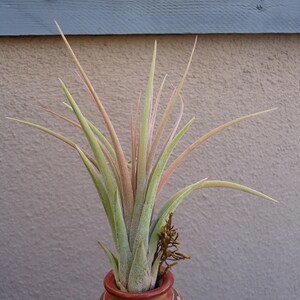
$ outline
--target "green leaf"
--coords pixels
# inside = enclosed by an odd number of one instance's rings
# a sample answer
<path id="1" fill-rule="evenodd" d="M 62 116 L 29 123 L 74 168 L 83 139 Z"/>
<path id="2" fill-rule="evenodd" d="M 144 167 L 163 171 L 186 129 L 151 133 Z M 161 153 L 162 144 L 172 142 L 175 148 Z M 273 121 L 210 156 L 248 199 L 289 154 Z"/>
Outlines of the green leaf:
<path id="1" fill-rule="evenodd" d="M 147 146 L 149 146 L 148 151 L 147 165 L 147 169 L 150 169 L 152 158 L 154 153 L 153 152 L 154 149 L 152 149 L 152 141 L 154 130 L 157 113 L 160 100 L 163 89 L 167 76 L 167 74 L 166 74 L 162 82 L 157 95 L 152 113 L 151 114 L 151 118 L 149 124 L 149 141 L 150 145 Z"/>
<path id="2" fill-rule="evenodd" d="M 140 241 L 140 242 L 135 252 L 128 280 L 128 291 L 131 293 L 139 293 L 144 292 L 149 290 L 151 285 L 151 273 L 148 266 L 146 250 L 143 241 Z"/>
<path id="3" fill-rule="evenodd" d="M 131 183 L 129 170 L 128 170 L 125 156 L 122 149 L 121 145 L 112 123 L 103 105 L 93 87 L 87 75 L 81 65 L 73 50 L 68 42 L 56 20 L 55 23 L 63 40 L 77 67 L 83 80 L 91 95 L 96 105 L 102 116 L 107 128 L 111 138 L 114 148 L 118 162 L 120 174 L 122 180 L 123 186 L 124 196 L 122 199 L 124 210 L 126 224 L 129 229 L 131 220 L 134 202 L 133 193 Z"/>
<path id="4" fill-rule="evenodd" d="M 173 94 L 172 95 L 170 100 L 158 126 L 158 128 L 154 137 L 153 142 L 151 146 L 150 156 L 152 157 L 164 130 L 168 121 L 176 101 L 181 91 L 187 76 L 192 60 L 196 46 L 197 42 L 197 37 L 196 37 L 194 45 L 186 68 L 184 74 L 181 79 Z"/>
<path id="5" fill-rule="evenodd" d="M 111 155 L 115 162 L 117 161 L 116 154 L 112 146 L 107 139 L 101 132 L 93 123 L 86 119 L 88 123 L 88 124 L 94 133 L 99 139 L 106 147 Z"/>
<path id="6" fill-rule="evenodd" d="M 161 209 L 158 214 L 157 220 L 151 232 L 149 244 L 149 249 L 148 260 L 152 260 L 155 253 L 159 237 L 159 235 L 165 223 L 168 218 L 169 214 L 173 212 L 181 202 L 188 194 L 192 192 L 195 185 L 202 182 L 206 180 L 207 179 L 203 179 L 195 184 L 192 184 L 184 188 L 179 191 L 167 202 L 165 204 Z"/>
<path id="7" fill-rule="evenodd" d="M 109 152 L 114 161 L 117 161 L 116 156 L 114 149 L 107 139 L 95 125 L 90 121 L 86 118 L 85 118 L 88 124 L 94 133 L 99 139 L 99 140 L 102 144 L 106 146 L 106 148 Z M 51 110 L 45 108 L 43 109 L 65 120 L 70 123 L 74 126 L 81 128 L 81 126 L 77 123 Z M 67 108 L 73 113 L 74 113 L 73 109 L 72 108 L 69 104 L 65 103 L 64 103 Z"/>
<path id="8" fill-rule="evenodd" d="M 69 102 L 72 107 L 75 114 L 83 130 L 92 149 L 96 159 L 99 168 L 104 178 L 106 187 L 108 191 L 109 195 L 113 195 L 115 188 L 115 184 L 113 180 L 112 174 L 111 174 L 106 162 L 104 155 L 99 144 L 85 118 L 65 85 L 62 80 L 60 80 L 62 87 Z"/>
<path id="9" fill-rule="evenodd" d="M 37 124 L 22 120 L 14 118 L 7 117 L 7 119 L 16 121 L 16 122 L 27 125 L 34 128 L 42 131 L 62 141 L 70 146 L 75 149 L 76 149 L 76 145 L 75 143 L 64 136 L 53 131 L 43 126 Z M 88 160 L 97 168 L 98 168 L 97 162 L 93 159 L 90 155 L 83 151 Z"/>
<path id="10" fill-rule="evenodd" d="M 152 265 L 151 270 L 151 289 L 154 289 L 155 287 L 156 282 L 159 270 L 161 257 L 162 257 L 162 252 L 160 252 L 157 256 Z"/>
<path id="11" fill-rule="evenodd" d="M 245 192 L 265 199 L 270 201 L 278 203 L 278 201 L 268 196 L 267 195 L 253 189 L 243 185 L 227 181 L 222 181 L 214 180 L 212 181 L 205 181 L 201 183 L 196 184 L 196 187 L 195 185 L 194 190 L 204 188 L 226 188 L 233 189 Z"/>
<path id="12" fill-rule="evenodd" d="M 76 148 L 80 156 L 90 175 L 95 185 L 99 195 L 105 211 L 107 217 L 111 228 L 114 240 L 116 243 L 116 236 L 115 227 L 112 208 L 107 192 L 100 178 L 87 158 L 81 149 L 77 146 L 76 147 Z"/>
<path id="13" fill-rule="evenodd" d="M 132 254 L 129 245 L 128 235 L 127 233 L 125 221 L 123 215 L 118 193 L 116 189 L 114 194 L 114 198 L 113 209 L 115 226 L 116 234 L 116 240 L 117 242 L 116 247 L 118 252 L 119 258 L 119 271 L 120 281 L 123 286 L 127 286 L 127 284 L 130 268 L 132 261 Z"/>
<path id="14" fill-rule="evenodd" d="M 140 240 L 145 240 L 145 247 L 148 248 L 149 233 L 149 229 L 155 200 L 157 192 L 159 181 L 165 166 L 171 154 L 175 147 L 194 121 L 194 117 L 179 131 L 172 141 L 167 147 L 161 157 L 155 169 L 151 178 L 150 177 L 150 182 L 147 188 L 147 192 L 145 201 L 140 219 L 140 221 L 135 238 L 134 246 L 133 250 L 139 244 Z"/>
<path id="15" fill-rule="evenodd" d="M 274 108 L 268 110 L 262 111 L 244 116 L 238 118 L 228 122 L 220 126 L 215 128 L 203 136 L 198 139 L 185 150 L 168 168 L 162 178 L 158 189 L 158 193 L 159 193 L 167 182 L 169 178 L 173 173 L 176 169 L 192 151 L 201 145 L 211 137 L 219 133 L 225 129 L 234 125 L 242 121 L 244 121 L 252 118 L 272 111 L 278 108 Z"/>
<path id="16" fill-rule="evenodd" d="M 146 93 L 143 112 L 142 121 L 140 132 L 139 141 L 138 155 L 137 172 L 137 187 L 135 201 L 130 230 L 130 241 L 131 247 L 133 243 L 136 231 L 140 218 L 141 212 L 143 207 L 147 176 L 147 161 L 149 126 L 150 110 L 152 105 L 153 91 L 153 82 L 155 69 L 156 55 L 156 51 L 157 45 L 155 41 L 154 49 L 150 71 Z"/>
<path id="17" fill-rule="evenodd" d="M 119 278 L 119 274 L 118 270 L 119 268 L 119 264 L 118 260 L 111 251 L 102 244 L 103 243 L 98 242 L 99 246 L 102 248 L 109 260 L 110 264 L 111 264 L 115 279 L 117 287 L 122 291 L 127 292 L 127 290 L 121 283 Z"/>
<path id="18" fill-rule="evenodd" d="M 137 163 L 138 143 L 137 131 L 138 125 L 139 116 L 140 96 L 139 99 L 137 103 L 136 108 L 135 116 L 134 116 L 132 111 L 131 120 L 131 169 L 131 180 L 134 197 L 135 197 L 136 193 L 136 188 L 137 180 L 136 176 L 137 170 L 137 166 L 136 168 Z"/>
<path id="19" fill-rule="evenodd" d="M 184 188 L 178 192 L 163 206 L 158 214 L 157 220 L 151 233 L 149 245 L 149 260 L 153 256 L 155 252 L 159 234 L 167 219 L 169 214 L 174 211 L 184 198 L 190 193 L 195 190 L 205 188 L 228 188 L 237 190 L 249 193 L 256 196 L 275 202 L 278 202 L 270 197 L 262 193 L 250 188 L 246 186 L 231 182 L 225 181 L 219 181 L 215 180 L 211 181 L 204 179 L 196 183 L 190 185 Z"/>
<path id="20" fill-rule="evenodd" d="M 116 156 L 113 148 L 104 135 L 87 119 L 86 120 L 94 133 L 99 139 L 101 146 L 106 158 L 108 158 L 109 162 L 116 162 Z M 80 125 L 76 122 L 54 111 L 44 107 L 42 107 L 42 109 L 63 120 L 76 127 L 77 128 L 82 129 Z M 71 110 L 74 114 L 74 112 L 71 106 L 68 106 Z M 110 154 L 107 153 L 109 152 Z"/>
<path id="21" fill-rule="evenodd" d="M 177 130 L 179 125 L 182 118 L 184 105 L 182 98 L 180 96 L 181 103 L 181 107 L 180 112 L 175 123 L 174 124 L 170 132 L 168 137 L 167 137 L 165 142 L 161 149 L 159 154 L 157 155 L 157 159 L 153 167 L 152 168 L 150 177 L 151 175 L 152 177 L 152 173 L 154 169 L 155 169 L 162 154 L 165 150 L 168 145 L 169 145 L 173 138 Z M 149 157 L 148 159 L 150 159 Z"/>
<path id="22" fill-rule="evenodd" d="M 101 148 L 103 153 L 109 164 L 117 182 L 118 186 L 121 190 L 122 186 L 120 184 L 120 176 L 115 164 L 116 160 L 116 154 L 114 150 L 108 141 L 103 134 L 99 131 L 97 127 L 95 127 L 87 118 L 86 120 L 94 133 L 99 139 L 99 144 Z M 76 127 L 77 128 L 82 129 L 80 125 L 76 122 L 50 109 L 43 107 L 42 106 L 43 110 L 44 110 L 61 119 Z M 72 107 L 68 105 L 68 106 L 74 114 Z"/>
<path id="23" fill-rule="evenodd" d="M 78 128 L 81 129 L 81 125 L 76 122 L 56 112 L 52 110 L 45 107 L 41 106 L 43 110 L 63 120 L 67 122 L 73 126 Z"/>

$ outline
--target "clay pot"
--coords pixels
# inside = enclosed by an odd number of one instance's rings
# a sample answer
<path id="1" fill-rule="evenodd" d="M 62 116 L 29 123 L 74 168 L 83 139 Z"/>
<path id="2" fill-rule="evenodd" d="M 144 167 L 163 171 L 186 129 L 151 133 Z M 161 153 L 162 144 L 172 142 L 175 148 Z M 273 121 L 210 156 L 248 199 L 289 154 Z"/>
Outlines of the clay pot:
<path id="1" fill-rule="evenodd" d="M 103 293 L 99 300 L 146 300 L 184 300 L 173 287 L 174 278 L 171 272 L 169 271 L 166 273 L 162 281 L 161 286 L 157 288 L 147 292 L 141 293 L 128 293 L 120 291 L 116 286 L 114 276 L 112 271 L 105 276 L 104 281 L 104 286 L 106 291 Z"/>

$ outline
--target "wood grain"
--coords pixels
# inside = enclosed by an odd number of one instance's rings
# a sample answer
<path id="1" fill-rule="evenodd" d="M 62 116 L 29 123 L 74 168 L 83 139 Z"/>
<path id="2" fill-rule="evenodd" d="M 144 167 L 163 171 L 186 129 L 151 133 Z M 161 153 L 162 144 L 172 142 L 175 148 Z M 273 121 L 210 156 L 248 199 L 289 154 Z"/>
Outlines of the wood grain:
<path id="1" fill-rule="evenodd" d="M 159 1 L 151 0 L 128 1 L 124 0 L 88 0 L 84 1 L 74 0 L 34 0 L 25 1 L 3 0 L 0 3 L 0 35 L 5 36 L 32 35 L 58 35 L 53 20 L 58 20 L 66 34 L 75 35 L 89 34 L 94 35 L 146 34 L 198 34 L 221 33 L 300 33 L 300 0 L 294 0 L 170 0 Z"/>

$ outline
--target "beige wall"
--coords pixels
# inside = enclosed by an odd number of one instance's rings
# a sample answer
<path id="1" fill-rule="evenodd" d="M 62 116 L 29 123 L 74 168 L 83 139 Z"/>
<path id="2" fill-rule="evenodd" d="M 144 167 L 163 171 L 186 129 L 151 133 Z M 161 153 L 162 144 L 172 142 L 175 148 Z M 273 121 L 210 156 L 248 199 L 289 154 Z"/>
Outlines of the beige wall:
<path id="1" fill-rule="evenodd" d="M 183 93 L 185 104 L 185 121 L 196 115 L 196 122 L 184 141 L 185 145 L 215 126 L 238 116 L 273 107 L 280 108 L 269 114 L 236 126 L 209 141 L 191 156 L 190 160 L 181 167 L 161 198 L 162 202 L 180 187 L 205 177 L 236 181 L 264 192 L 281 201 L 278 205 L 236 191 L 220 190 L 208 190 L 193 193 L 178 210 L 174 218 L 182 239 L 182 251 L 191 255 L 193 260 L 179 264 L 174 270 L 177 287 L 187 299 L 199 300 L 268 299 L 300 299 L 300 241 L 299 237 L 300 219 L 300 106 L 299 102 L 300 46 L 300 35 L 221 35 L 200 36 L 192 66 Z M 48 106 L 57 111 L 65 111 L 62 103 L 64 99 L 57 78 L 63 78 L 85 112 L 100 124 L 96 111 L 74 72 L 74 67 L 59 37 L 37 37 L 33 38 L 0 38 L 0 146 L 1 175 L 0 246 L 0 299 L 79 299 L 96 299 L 102 289 L 102 278 L 109 269 L 105 256 L 97 246 L 97 240 L 102 240 L 108 247 L 112 245 L 106 221 L 94 188 L 76 153 L 60 142 L 39 132 L 6 120 L 5 116 L 18 117 L 43 124 L 67 135 L 76 141 L 82 141 L 75 128 L 64 128 L 64 124 L 43 112 L 38 105 Z M 166 98 L 184 70 L 194 40 L 194 36 L 74 37 L 69 39 L 105 103 L 125 146 L 129 139 L 129 113 L 140 92 L 145 88 L 154 39 L 158 40 L 157 86 L 165 73 L 170 74 L 165 94 Z"/>

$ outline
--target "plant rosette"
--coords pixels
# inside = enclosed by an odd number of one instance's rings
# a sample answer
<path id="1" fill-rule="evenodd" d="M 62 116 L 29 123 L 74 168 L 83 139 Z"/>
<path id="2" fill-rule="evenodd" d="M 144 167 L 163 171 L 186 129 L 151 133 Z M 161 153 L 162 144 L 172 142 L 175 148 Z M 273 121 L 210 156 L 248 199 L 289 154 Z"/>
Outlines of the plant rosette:
<path id="1" fill-rule="evenodd" d="M 115 129 L 104 107 L 103 102 L 97 94 L 74 52 L 57 23 L 56 24 L 63 40 L 76 65 L 80 77 L 83 83 L 104 121 L 108 134 L 106 135 L 89 120 L 83 114 L 64 82 L 60 80 L 61 85 L 68 102 L 64 104 L 71 118 L 47 108 L 43 109 L 70 125 L 81 131 L 87 140 L 91 150 L 84 149 L 68 138 L 43 126 L 19 119 L 12 119 L 19 123 L 31 126 L 48 134 L 62 141 L 75 150 L 85 166 L 94 183 L 105 212 L 112 234 L 115 250 L 111 250 L 101 243 L 98 244 L 104 251 L 111 265 L 114 281 L 110 272 L 105 282 L 106 288 L 111 287 L 112 282 L 117 287 L 119 295 L 152 294 L 164 290 L 164 283 L 173 282 L 171 273 L 167 271 L 176 264 L 178 260 L 190 258 L 178 251 L 178 235 L 171 222 L 172 214 L 179 204 L 193 191 L 208 188 L 228 188 L 245 192 L 268 200 L 276 201 L 269 196 L 243 185 L 227 181 L 202 179 L 179 190 L 164 203 L 158 213 L 153 213 L 158 196 L 174 172 L 182 163 L 188 155 L 212 137 L 226 129 L 241 122 L 264 114 L 274 109 L 262 111 L 237 118 L 213 129 L 204 135 L 199 137 L 178 156 L 170 162 L 171 155 L 176 146 L 181 140 L 192 125 L 194 118 L 180 127 L 184 105 L 181 93 L 192 59 L 196 44 L 196 40 L 184 74 L 176 87 L 167 103 L 159 121 L 157 112 L 160 108 L 160 100 L 166 79 L 165 75 L 155 98 L 153 89 L 157 47 L 155 42 L 153 55 L 143 105 L 138 101 L 136 108 L 132 113 L 130 124 L 131 132 L 131 153 L 130 158 L 126 158 Z M 106 292 L 103 299 L 118 299 L 111 289 Z M 179 109 L 173 123 L 170 122 L 176 102 Z M 157 288 L 158 277 L 168 274 L 162 281 L 162 285 Z M 169 299 L 161 295 L 146 299 Z M 166 268 L 164 274 L 158 273 L 164 265 Z"/>

